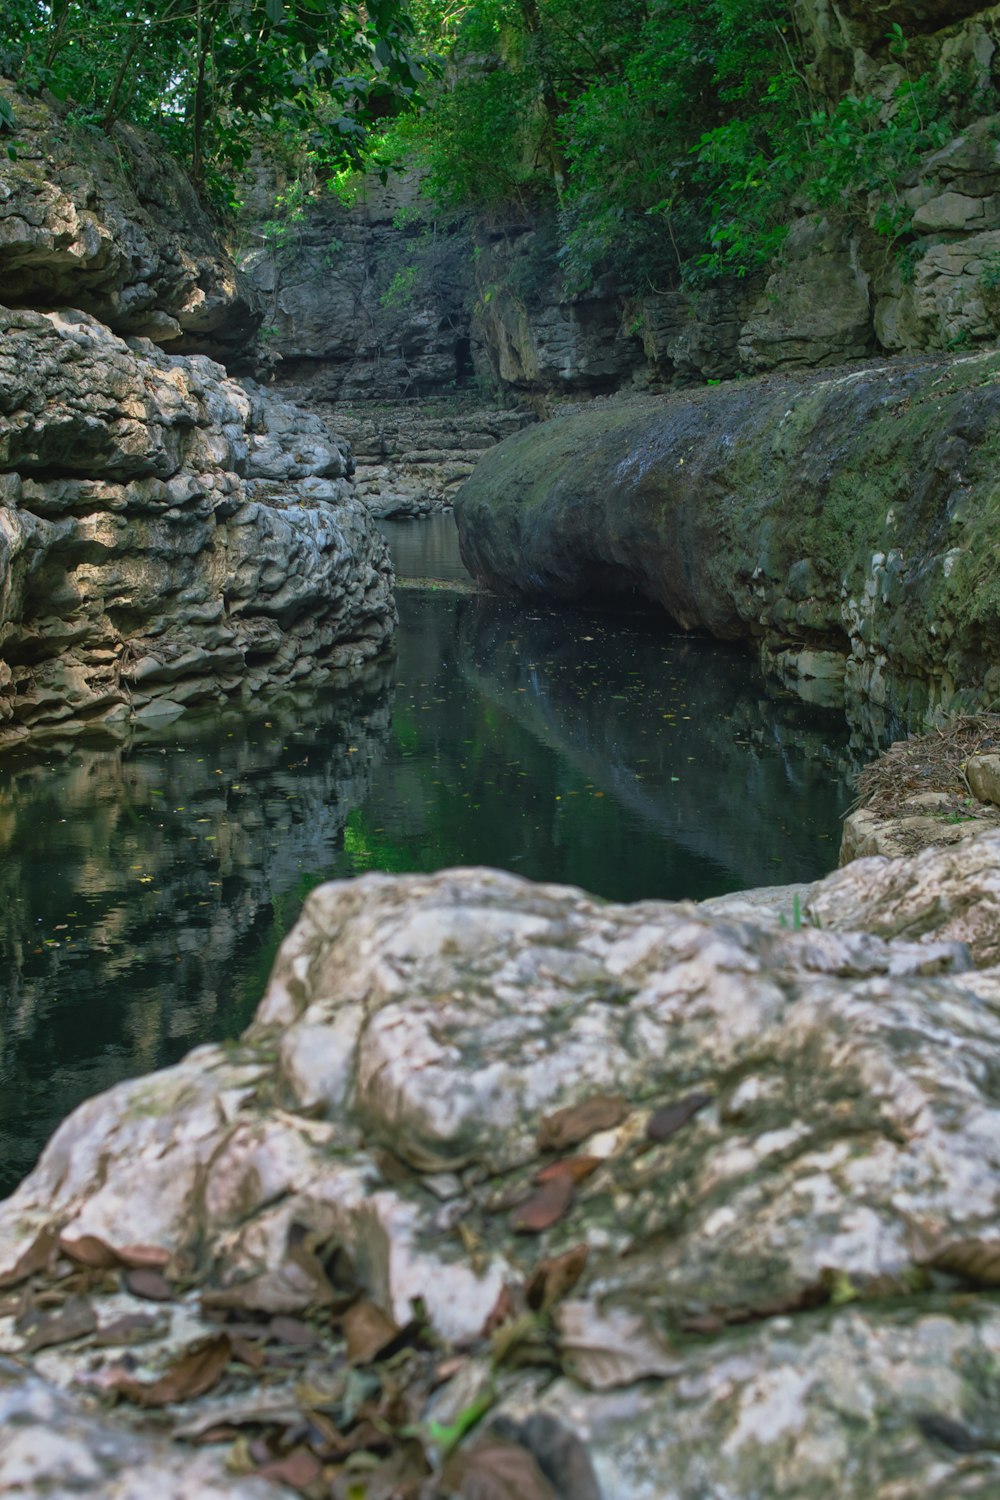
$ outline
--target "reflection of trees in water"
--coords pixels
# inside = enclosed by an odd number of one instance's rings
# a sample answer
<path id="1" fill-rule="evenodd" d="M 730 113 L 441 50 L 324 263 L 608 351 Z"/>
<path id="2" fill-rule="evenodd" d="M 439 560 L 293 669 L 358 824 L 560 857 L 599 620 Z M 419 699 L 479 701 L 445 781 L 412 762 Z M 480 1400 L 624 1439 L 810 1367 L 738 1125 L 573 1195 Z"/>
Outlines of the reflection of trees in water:
<path id="1" fill-rule="evenodd" d="M 116 748 L 73 749 L 55 765 L 8 764 L 0 792 L 0 1189 L 13 1184 L 59 1119 L 79 1100 L 122 1078 L 172 1061 L 197 1040 L 239 1032 L 260 997 L 273 952 L 311 885 L 328 874 L 347 816 L 365 796 L 389 734 L 389 679 L 385 670 L 371 675 L 367 691 L 271 706 L 269 719 L 230 715 L 207 722 L 188 716 Z"/>
<path id="2" fill-rule="evenodd" d="M 640 618 L 597 617 L 471 599 L 461 608 L 459 663 L 468 682 L 630 810 L 645 825 L 726 871 L 737 886 L 810 878 L 836 862 L 836 845 L 829 841 L 817 848 L 817 830 L 829 833 L 851 797 L 848 788 L 856 767 L 842 720 L 834 712 L 812 709 L 790 695 L 771 693 L 745 653 L 707 641 L 671 634 Z"/>

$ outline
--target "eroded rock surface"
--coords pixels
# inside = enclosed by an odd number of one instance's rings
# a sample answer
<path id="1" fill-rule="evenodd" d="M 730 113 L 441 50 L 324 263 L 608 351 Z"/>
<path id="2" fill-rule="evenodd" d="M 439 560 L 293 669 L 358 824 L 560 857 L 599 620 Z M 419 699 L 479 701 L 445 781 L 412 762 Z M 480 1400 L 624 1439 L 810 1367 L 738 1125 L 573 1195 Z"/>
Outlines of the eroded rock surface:
<path id="1" fill-rule="evenodd" d="M 439 1337 L 467 1348 L 425 1410 L 447 1423 L 488 1389 L 504 1420 L 496 1430 L 546 1461 L 545 1432 L 583 1442 L 604 1499 L 712 1494 L 839 1497 L 988 1496 L 997 1479 L 995 1402 L 1000 1373 L 1000 1316 L 984 1288 L 997 1284 L 1000 1122 L 994 1079 L 1000 1031 L 1000 969 L 971 967 L 995 957 L 972 920 L 1000 929 L 1000 834 L 911 862 L 861 861 L 816 886 L 793 920 L 766 907 L 618 906 L 485 870 L 364 879 L 316 890 L 282 949 L 257 1017 L 237 1048 L 202 1047 L 177 1066 L 88 1102 L 59 1129 L 36 1170 L 0 1211 L 0 1285 L 20 1285 L 22 1299 L 79 1263 L 163 1266 L 175 1348 L 213 1312 L 243 1319 L 305 1314 L 359 1342 L 344 1307 L 355 1296 L 404 1325 L 417 1297 Z M 92 1388 L 133 1379 L 104 1367 L 85 1342 L 33 1356 L 39 1370 L 63 1384 L 86 1366 Z M 3 1348 L 23 1353 L 35 1327 L 21 1302 L 0 1326 Z M 593 1494 L 551 1481 L 551 1495 Z M 100 1326 L 113 1309 L 92 1293 Z"/>
<path id="2" fill-rule="evenodd" d="M 312 409 L 324 417 L 330 430 L 349 442 L 354 463 L 356 490 L 373 515 L 380 517 L 418 517 L 450 508 L 461 484 L 469 477 L 484 452 L 535 420 L 531 412 L 482 409 L 463 403 L 437 409 L 433 403 L 384 402 L 352 406 L 330 405 L 312 400 Z"/>
<path id="3" fill-rule="evenodd" d="M 218 230 L 179 164 L 138 130 L 119 122 L 110 136 L 74 122 L 67 109 L 19 94 L 6 81 L 1 87 L 15 120 L 12 152 L 0 169 L 0 289 L 6 305 L 54 309 L 67 305 L 88 310 L 122 336 L 145 336 L 177 353 L 203 353 L 225 361 L 247 359 L 261 316 L 256 293 L 223 246 Z"/>
<path id="4" fill-rule="evenodd" d="M 187 703 L 246 696 L 268 687 L 355 670 L 386 643 L 394 624 L 390 569 L 384 544 L 347 478 L 349 461 L 315 418 L 228 379 L 221 367 L 202 356 L 168 356 L 148 341 L 124 342 L 86 313 L 4 310 L 0 310 L 0 516 L 0 736 L 8 741 L 45 729 L 117 716 L 177 713 Z"/>

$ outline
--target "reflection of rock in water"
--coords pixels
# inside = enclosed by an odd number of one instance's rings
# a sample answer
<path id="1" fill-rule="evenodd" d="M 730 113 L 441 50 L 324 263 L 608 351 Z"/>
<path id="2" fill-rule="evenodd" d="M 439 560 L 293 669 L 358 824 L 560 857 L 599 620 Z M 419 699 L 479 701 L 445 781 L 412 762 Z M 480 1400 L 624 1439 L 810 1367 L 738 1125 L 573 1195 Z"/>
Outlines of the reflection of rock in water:
<path id="1" fill-rule="evenodd" d="M 703 640 L 668 633 L 634 618 L 626 629 L 611 615 L 605 624 L 568 612 L 468 599 L 460 610 L 459 661 L 465 678 L 596 783 L 610 790 L 648 826 L 726 870 L 736 885 L 768 884 L 780 859 L 788 879 L 815 878 L 816 848 L 814 827 L 787 821 L 789 804 L 816 810 L 816 824 L 833 825 L 849 800 L 847 789 L 857 768 L 840 715 L 806 708 L 799 699 L 770 691 L 743 652 Z M 794 861 L 808 860 L 809 869 L 794 874 Z M 836 864 L 836 845 L 829 845 L 829 866 Z"/>
<path id="2" fill-rule="evenodd" d="M 252 722 L 236 714 L 151 730 L 114 749 L 74 749 L 61 764 L 12 766 L 0 797 L 0 1192 L 26 1171 L 49 1131 L 74 1103 L 121 1078 L 160 1065 L 201 1038 L 236 1034 L 260 995 L 277 941 L 294 919 L 306 890 L 327 874 L 347 815 L 368 793 L 372 767 L 383 756 L 390 720 L 389 669 L 370 670 L 365 693 L 286 701 Z"/>

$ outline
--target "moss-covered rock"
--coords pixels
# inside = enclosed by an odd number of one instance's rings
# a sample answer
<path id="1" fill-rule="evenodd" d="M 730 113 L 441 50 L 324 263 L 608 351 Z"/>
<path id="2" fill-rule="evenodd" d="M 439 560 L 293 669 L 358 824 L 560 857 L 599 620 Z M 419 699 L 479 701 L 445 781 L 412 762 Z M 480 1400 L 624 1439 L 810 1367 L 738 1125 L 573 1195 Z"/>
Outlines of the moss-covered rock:
<path id="1" fill-rule="evenodd" d="M 661 606 L 680 627 L 728 639 L 750 639 L 792 675 L 807 676 L 817 660 L 830 678 L 831 652 L 843 657 L 847 693 L 887 711 L 917 719 L 988 704 L 1000 689 L 996 660 L 1000 620 L 1000 581 L 995 540 L 1000 499 L 995 460 L 1000 439 L 1000 355 L 990 352 L 959 358 L 885 363 L 820 377 L 765 378 L 694 393 L 594 406 L 517 434 L 485 457 L 455 503 L 463 556 L 479 579 L 502 590 L 570 599 L 630 590 Z"/>

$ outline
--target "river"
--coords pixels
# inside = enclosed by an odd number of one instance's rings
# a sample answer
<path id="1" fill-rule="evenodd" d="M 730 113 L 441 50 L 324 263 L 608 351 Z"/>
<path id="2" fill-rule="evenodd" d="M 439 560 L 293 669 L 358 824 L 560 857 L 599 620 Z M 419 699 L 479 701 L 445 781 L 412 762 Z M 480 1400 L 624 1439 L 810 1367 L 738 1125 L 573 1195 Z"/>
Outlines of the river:
<path id="1" fill-rule="evenodd" d="M 197 1042 L 238 1034 L 258 1002 L 277 946 L 313 885 L 371 870 L 429 870 L 455 864 L 490 864 L 536 879 L 574 883 L 611 899 L 703 897 L 747 886 L 813 879 L 836 864 L 840 819 L 851 798 L 852 760 L 842 719 L 768 687 L 745 654 L 716 643 L 669 635 L 656 620 L 514 604 L 464 591 L 400 588 L 398 652 L 349 694 L 302 695 L 246 713 L 190 715 L 117 744 L 84 744 L 7 759 L 0 772 L 0 1194 L 19 1180 L 58 1121 L 81 1099 L 121 1079 L 174 1061 Z M 451 518 L 385 524 L 401 576 L 462 581 Z"/>

